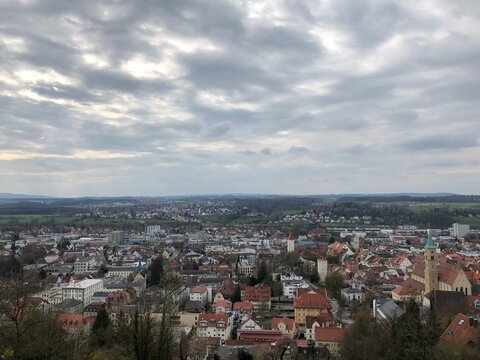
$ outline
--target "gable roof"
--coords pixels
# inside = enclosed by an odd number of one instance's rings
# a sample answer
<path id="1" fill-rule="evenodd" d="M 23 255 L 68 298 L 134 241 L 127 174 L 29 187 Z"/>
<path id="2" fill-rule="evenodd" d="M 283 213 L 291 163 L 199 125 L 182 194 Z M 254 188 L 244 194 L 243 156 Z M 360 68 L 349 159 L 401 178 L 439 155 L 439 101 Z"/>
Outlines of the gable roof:
<path id="1" fill-rule="evenodd" d="M 313 324 L 316 322 L 320 325 L 330 322 L 334 322 L 335 319 L 329 309 L 324 309 L 316 316 L 308 316 L 305 318 L 305 322 L 306 328 L 312 328 Z"/>
<path id="2" fill-rule="evenodd" d="M 198 321 L 198 325 L 199 327 L 203 327 L 202 322 L 207 322 L 206 327 L 216 327 L 218 322 L 223 321 L 226 325 L 228 322 L 229 318 L 227 314 L 223 312 L 218 312 L 220 313 L 203 313 L 199 315 Z"/>
<path id="3" fill-rule="evenodd" d="M 320 327 L 316 327 L 315 330 L 315 341 L 334 342 L 339 343 L 343 342 L 344 335 L 345 333 L 345 329 L 341 328 L 330 327 L 324 328 Z"/>
<path id="4" fill-rule="evenodd" d="M 235 311 L 239 311 L 243 310 L 252 311 L 253 309 L 253 304 L 249 301 L 238 301 L 240 302 L 235 302 L 233 305 L 233 310 Z"/>
<path id="5" fill-rule="evenodd" d="M 284 324 L 285 324 L 286 329 L 290 331 L 293 331 L 295 324 L 294 320 L 284 316 L 285 317 L 279 318 L 281 317 L 273 317 L 271 327 L 272 325 L 272 329 L 278 329 L 278 326 L 283 323 Z"/>
<path id="6" fill-rule="evenodd" d="M 440 343 L 454 343 L 460 345 L 474 344 L 478 344 L 480 341 L 478 333 L 478 328 L 471 326 L 469 321 L 469 317 L 461 313 L 459 313 L 452 322 L 443 333 L 440 338 Z"/>
<path id="7" fill-rule="evenodd" d="M 321 309 L 326 309 L 324 308 L 331 309 L 331 304 L 323 293 L 317 293 L 313 291 L 310 291 L 299 296 L 294 302 L 294 308 Z"/>
<path id="8" fill-rule="evenodd" d="M 245 300 L 254 301 L 270 301 L 270 294 L 271 292 L 270 287 L 263 285 L 259 285 L 261 286 L 247 286 L 245 287 L 244 298 Z"/>

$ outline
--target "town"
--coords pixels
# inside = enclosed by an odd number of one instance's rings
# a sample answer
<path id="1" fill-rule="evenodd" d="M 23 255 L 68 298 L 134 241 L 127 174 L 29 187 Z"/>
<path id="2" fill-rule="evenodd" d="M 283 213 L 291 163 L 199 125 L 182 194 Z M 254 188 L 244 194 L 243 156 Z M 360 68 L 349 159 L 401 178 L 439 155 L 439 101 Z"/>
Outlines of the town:
<path id="1" fill-rule="evenodd" d="M 402 326 L 418 325 L 429 336 L 417 335 L 408 348 L 399 345 L 403 358 L 476 358 L 480 352 L 480 208 L 477 202 L 419 202 L 414 199 L 397 199 L 239 198 L 231 197 L 203 199 L 135 199 L 83 200 L 71 205 L 52 200 L 6 201 L 0 207 L 0 259 L 1 291 L 0 352 L 4 359 L 57 358 L 88 359 L 330 359 L 383 358 L 381 341 L 408 341 L 402 335 Z M 58 342 L 60 337 L 65 348 L 48 346 Z M 384 338 L 394 330 L 396 338 Z"/>

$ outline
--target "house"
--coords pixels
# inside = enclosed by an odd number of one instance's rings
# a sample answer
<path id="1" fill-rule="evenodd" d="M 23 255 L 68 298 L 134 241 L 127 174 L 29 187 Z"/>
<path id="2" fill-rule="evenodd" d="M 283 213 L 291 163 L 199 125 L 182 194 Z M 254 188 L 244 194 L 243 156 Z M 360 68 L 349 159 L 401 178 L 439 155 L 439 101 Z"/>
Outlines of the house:
<path id="1" fill-rule="evenodd" d="M 218 337 L 224 340 L 230 339 L 233 326 L 232 319 L 225 313 L 220 312 L 215 314 L 207 313 L 200 314 L 198 318 L 197 331 L 197 335 L 201 337 Z"/>
<path id="2" fill-rule="evenodd" d="M 285 317 L 279 318 L 281 317 L 273 317 L 272 320 L 272 325 L 271 323 L 272 330 L 280 330 L 286 337 L 293 338 L 293 337 L 295 330 L 295 322 L 294 320 L 284 316 Z"/>
<path id="3" fill-rule="evenodd" d="M 203 303 L 201 304 L 206 304 L 206 303 L 208 299 L 208 290 L 206 286 L 200 285 L 192 288 L 190 291 L 189 297 L 190 301 L 197 301 Z"/>
<path id="4" fill-rule="evenodd" d="M 439 342 L 441 345 L 448 344 L 454 344 L 460 347 L 464 347 L 468 346 L 474 348 L 480 345 L 479 319 L 477 318 L 469 317 L 463 314 L 459 313 L 443 333 L 440 337 Z"/>
<path id="5" fill-rule="evenodd" d="M 263 285 L 259 285 L 255 286 L 246 286 L 245 289 L 243 300 L 250 301 L 253 305 L 255 311 L 265 308 L 266 310 L 270 310 L 271 306 L 271 290 L 269 286 Z"/>
<path id="6" fill-rule="evenodd" d="M 83 308 L 83 313 L 84 317 L 96 317 L 98 313 L 100 310 L 104 310 L 106 309 L 106 305 L 105 303 L 97 302 L 92 302 Z"/>
<path id="7" fill-rule="evenodd" d="M 241 321 L 245 321 L 252 316 L 253 312 L 253 305 L 251 302 L 247 301 L 241 301 L 239 302 L 235 302 L 233 305 L 233 312 L 234 312 L 236 317 L 237 317 L 237 315 L 240 320 Z"/>
<path id="8" fill-rule="evenodd" d="M 214 303 L 221 300 L 225 300 L 225 298 L 221 291 L 217 291 L 217 292 L 214 297 L 213 300 Z"/>
<path id="9" fill-rule="evenodd" d="M 81 314 L 58 314 L 57 320 L 61 325 L 63 329 L 70 333 L 74 333 L 89 332 L 95 320 L 95 317 L 85 317 Z"/>
<path id="10" fill-rule="evenodd" d="M 214 312 L 217 313 L 221 312 L 226 313 L 230 312 L 232 309 L 232 304 L 230 301 L 226 300 L 220 300 L 216 302 L 211 307 Z"/>
<path id="11" fill-rule="evenodd" d="M 360 303 L 364 301 L 365 299 L 365 293 L 360 290 L 360 288 L 358 288 L 348 287 L 341 290 L 341 295 L 344 300 L 348 303 Z"/>
<path id="12" fill-rule="evenodd" d="M 311 316 L 315 317 L 320 315 L 321 311 L 325 309 L 331 309 L 331 305 L 324 292 L 318 291 L 318 292 L 312 289 L 307 292 L 304 292 L 294 300 L 294 305 L 295 323 L 300 324 L 305 324 L 306 316 Z"/>
<path id="13" fill-rule="evenodd" d="M 335 320 L 332 314 L 329 309 L 323 309 L 319 315 L 315 317 L 307 316 L 305 322 L 305 338 L 308 340 L 315 340 L 315 328 L 320 327 L 333 327 L 335 324 Z"/>
<path id="14" fill-rule="evenodd" d="M 330 352 L 334 356 L 339 354 L 340 348 L 344 338 L 345 333 L 345 329 L 336 327 L 329 327 L 325 328 L 319 327 L 315 327 L 315 343 L 316 347 L 321 347 L 325 346 Z"/>
<path id="15" fill-rule="evenodd" d="M 250 318 L 242 324 L 240 325 L 239 329 L 244 330 L 258 330 L 262 329 L 262 326 L 254 320 L 251 318 Z"/>

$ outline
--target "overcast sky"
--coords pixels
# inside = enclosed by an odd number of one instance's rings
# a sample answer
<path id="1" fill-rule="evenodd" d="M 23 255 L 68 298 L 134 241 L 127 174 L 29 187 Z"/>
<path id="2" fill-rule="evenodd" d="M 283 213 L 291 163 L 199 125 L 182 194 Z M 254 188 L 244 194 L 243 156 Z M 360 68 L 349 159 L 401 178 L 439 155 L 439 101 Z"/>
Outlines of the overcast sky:
<path id="1" fill-rule="evenodd" d="M 319 194 L 333 193 L 432 192 L 480 193 L 480 1 L 340 0 L 323 1 L 253 0 L 220 1 L 190 0 L 100 1 L 0 0 L 0 192 L 7 192 L 66 196 L 163 195 L 236 193 Z"/>

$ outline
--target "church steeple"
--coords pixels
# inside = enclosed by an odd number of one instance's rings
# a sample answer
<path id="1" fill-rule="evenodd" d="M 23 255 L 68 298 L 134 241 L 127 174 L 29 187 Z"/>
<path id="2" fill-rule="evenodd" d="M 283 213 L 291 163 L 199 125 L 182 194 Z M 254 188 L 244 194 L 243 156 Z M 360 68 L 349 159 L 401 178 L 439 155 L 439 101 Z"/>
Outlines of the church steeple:
<path id="1" fill-rule="evenodd" d="M 436 246 L 433 240 L 432 235 L 430 230 L 429 230 L 426 244 L 424 248 L 424 260 L 425 268 L 424 272 L 425 284 L 425 294 L 427 294 L 433 290 L 439 290 L 438 278 L 438 257 L 436 251 Z"/>
<path id="2" fill-rule="evenodd" d="M 436 245 L 434 244 L 432 235 L 430 230 L 428 230 L 428 236 L 427 241 L 425 245 L 425 249 L 429 249 L 428 248 L 432 249 L 436 249 Z"/>

